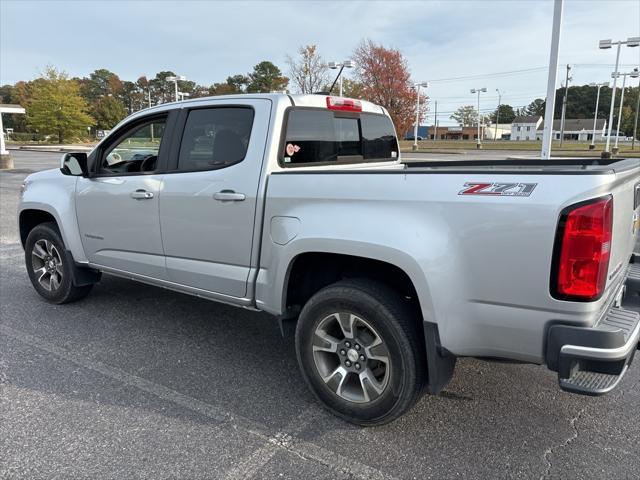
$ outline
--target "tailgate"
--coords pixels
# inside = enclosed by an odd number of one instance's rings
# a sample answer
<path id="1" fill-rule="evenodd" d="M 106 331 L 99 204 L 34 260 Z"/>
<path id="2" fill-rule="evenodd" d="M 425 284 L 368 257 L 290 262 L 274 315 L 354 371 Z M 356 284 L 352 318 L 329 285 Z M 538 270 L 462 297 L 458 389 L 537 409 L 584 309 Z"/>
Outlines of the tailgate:
<path id="1" fill-rule="evenodd" d="M 609 266 L 608 283 L 615 283 L 626 271 L 630 257 L 634 250 L 638 236 L 640 207 L 640 167 L 636 167 L 622 171 L 616 171 L 615 181 L 612 186 L 611 191 L 613 198 L 614 211 L 613 216 L 613 228 L 611 257 Z"/>

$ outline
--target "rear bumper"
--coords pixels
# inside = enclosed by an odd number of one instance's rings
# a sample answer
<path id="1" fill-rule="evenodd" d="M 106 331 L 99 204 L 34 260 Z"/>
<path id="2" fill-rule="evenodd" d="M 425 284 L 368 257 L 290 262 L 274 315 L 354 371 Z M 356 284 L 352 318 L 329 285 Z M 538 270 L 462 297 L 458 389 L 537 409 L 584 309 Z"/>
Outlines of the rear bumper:
<path id="1" fill-rule="evenodd" d="M 640 264 L 631 264 L 625 285 L 625 298 L 620 302 L 615 302 L 595 326 L 588 328 L 565 325 L 552 325 L 548 331 L 546 357 L 548 368 L 558 372 L 559 385 L 563 390 L 586 395 L 601 395 L 609 392 L 617 386 L 626 372 L 633 359 L 640 342 L 640 316 L 637 299 L 640 292 L 640 285 L 636 280 L 640 275 Z"/>

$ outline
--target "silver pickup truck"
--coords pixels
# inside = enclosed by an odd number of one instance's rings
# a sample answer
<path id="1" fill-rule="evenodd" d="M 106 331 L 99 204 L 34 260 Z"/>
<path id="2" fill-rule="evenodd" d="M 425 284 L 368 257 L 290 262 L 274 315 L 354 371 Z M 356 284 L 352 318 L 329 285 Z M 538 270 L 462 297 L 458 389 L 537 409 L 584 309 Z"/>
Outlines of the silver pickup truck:
<path id="1" fill-rule="evenodd" d="M 121 123 L 89 154 L 65 154 L 59 169 L 32 174 L 24 181 L 18 215 L 27 271 L 36 291 L 48 301 L 60 304 L 85 297 L 103 272 L 277 316 L 284 334 L 294 334 L 301 374 L 320 401 L 341 418 L 363 425 L 383 424 L 405 413 L 424 392 L 439 393 L 451 379 L 457 357 L 468 356 L 543 364 L 557 373 L 562 390 L 591 395 L 605 394 L 618 384 L 633 359 L 640 337 L 640 314 L 625 307 L 640 289 L 640 259 L 632 254 L 639 226 L 640 160 L 586 159 L 498 161 L 453 161 L 406 165 L 401 162 L 395 130 L 386 109 L 367 102 L 331 96 L 270 94 L 215 97 L 162 105 L 135 113 Z"/>

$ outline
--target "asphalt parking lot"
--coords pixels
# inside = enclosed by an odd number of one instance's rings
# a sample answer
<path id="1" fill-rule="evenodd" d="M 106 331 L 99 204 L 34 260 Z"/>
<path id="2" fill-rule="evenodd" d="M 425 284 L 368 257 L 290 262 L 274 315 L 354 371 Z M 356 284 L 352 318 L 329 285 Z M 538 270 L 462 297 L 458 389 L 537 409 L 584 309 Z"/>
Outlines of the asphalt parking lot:
<path id="1" fill-rule="evenodd" d="M 425 396 L 409 414 L 388 426 L 365 429 L 347 424 L 325 412 L 309 393 L 297 369 L 292 338 L 283 339 L 273 318 L 105 275 L 86 300 L 65 306 L 48 305 L 34 292 L 27 277 L 15 219 L 19 186 L 29 171 L 56 165 L 59 154 L 15 152 L 16 171 L 0 173 L 0 478 L 151 478 L 155 479 L 254 478 L 403 478 L 637 478 L 640 465 L 640 361 L 633 365 L 619 388 L 608 396 L 596 398 L 571 395 L 558 390 L 556 375 L 540 366 L 485 362 L 473 359 L 460 359 L 453 381 L 440 396 Z"/>

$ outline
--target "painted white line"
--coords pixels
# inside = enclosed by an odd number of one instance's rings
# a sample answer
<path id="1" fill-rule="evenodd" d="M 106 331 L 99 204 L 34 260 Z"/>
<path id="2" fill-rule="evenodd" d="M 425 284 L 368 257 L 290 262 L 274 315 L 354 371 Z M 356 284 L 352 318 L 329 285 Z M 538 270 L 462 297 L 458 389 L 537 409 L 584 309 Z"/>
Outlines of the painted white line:
<path id="1" fill-rule="evenodd" d="M 390 480 L 395 479 L 379 470 L 311 443 L 297 439 L 293 436 L 303 430 L 305 426 L 315 420 L 314 411 L 309 407 L 289 423 L 290 430 L 286 428 L 272 436 L 267 427 L 247 418 L 233 414 L 222 409 L 164 386 L 129 373 L 123 370 L 89 358 L 32 335 L 14 329 L 5 325 L 0 325 L 0 333 L 33 347 L 42 350 L 87 369 L 94 371 L 175 404 L 213 419 L 229 424 L 233 428 L 240 429 L 263 440 L 266 444 L 248 456 L 235 468 L 229 472 L 229 478 L 250 478 L 280 450 L 288 451 L 304 459 L 316 461 L 334 471 L 365 480 L 373 479 Z"/>

